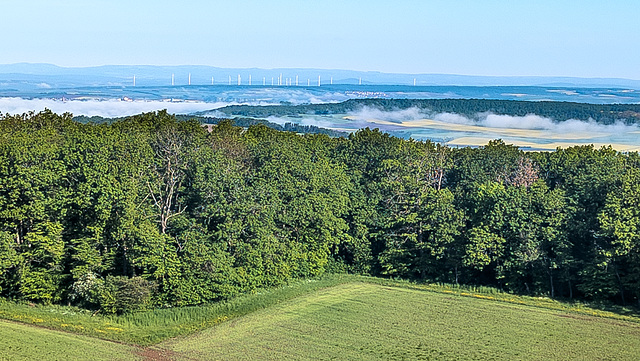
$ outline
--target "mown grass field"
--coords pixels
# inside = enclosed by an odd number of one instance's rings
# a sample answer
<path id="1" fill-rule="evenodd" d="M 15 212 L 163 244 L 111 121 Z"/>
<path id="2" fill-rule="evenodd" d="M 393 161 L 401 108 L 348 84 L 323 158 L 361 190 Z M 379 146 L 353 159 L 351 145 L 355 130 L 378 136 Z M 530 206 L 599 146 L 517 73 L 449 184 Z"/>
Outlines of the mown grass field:
<path id="1" fill-rule="evenodd" d="M 133 346 L 106 341 L 90 337 L 57 331 L 6 321 L 0 321 L 0 360 L 5 361 L 35 360 L 42 361 L 63 360 L 67 361 L 76 360 L 103 360 L 107 361 L 124 360 L 142 360 L 139 348 Z"/>
<path id="2" fill-rule="evenodd" d="M 264 290 L 215 305 L 155 310 L 126 316 L 92 316 L 90 312 L 59 306 L 41 306 L 0 302 L 0 317 L 29 324 L 0 321 L 0 360 L 170 360 L 261 360 L 265 359 L 322 360 L 336 359 L 371 360 L 637 360 L 640 353 L 640 321 L 637 317 L 590 308 L 580 304 L 567 304 L 544 298 L 515 296 L 490 289 L 418 284 L 359 276 L 334 275 L 318 280 L 299 281 L 288 286 Z M 34 326 L 43 326 L 68 332 L 61 332 Z M 116 340 L 130 345 L 105 341 L 100 339 Z"/>
<path id="3" fill-rule="evenodd" d="M 517 304 L 450 294 L 364 283 L 349 283 L 314 292 L 283 303 L 219 325 L 189 337 L 180 338 L 161 343 L 157 347 L 171 349 L 179 360 L 241 360 L 292 359 L 305 360 L 495 360 L 637 360 L 640 353 L 640 324 Z"/>

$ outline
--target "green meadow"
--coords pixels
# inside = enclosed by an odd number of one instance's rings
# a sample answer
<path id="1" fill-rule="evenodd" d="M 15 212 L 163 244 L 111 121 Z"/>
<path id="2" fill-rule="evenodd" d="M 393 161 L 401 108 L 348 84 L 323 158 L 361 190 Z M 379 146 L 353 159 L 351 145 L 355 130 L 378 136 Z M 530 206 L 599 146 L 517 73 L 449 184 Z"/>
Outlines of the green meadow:
<path id="1" fill-rule="evenodd" d="M 94 316 L 58 306 L 40 306 L 0 303 L 0 316 L 22 322 L 0 321 L 0 360 L 121 360 L 137 359 L 160 360 L 343 360 L 636 360 L 640 350 L 640 321 L 637 317 L 539 298 L 515 296 L 490 289 L 461 288 L 443 285 L 424 285 L 358 276 L 332 276 L 317 280 L 308 280 L 239 297 L 218 305 L 149 311 L 127 316 Z"/>
<path id="2" fill-rule="evenodd" d="M 116 343 L 85 336 L 42 328 L 29 325 L 6 321 L 0 321 L 0 360 L 14 361 L 21 360 L 37 360 L 41 361 L 66 360 L 103 360 L 107 361 L 118 360 L 143 360 L 140 355 L 141 349 L 134 346 Z"/>
<path id="3" fill-rule="evenodd" d="M 193 336 L 166 341 L 158 346 L 175 351 L 179 360 L 203 359 L 238 360 L 242 359 L 355 360 L 561 360 L 636 360 L 640 351 L 640 324 L 576 314 L 531 306 L 450 294 L 364 283 L 349 283 L 311 293 L 206 330 Z"/>

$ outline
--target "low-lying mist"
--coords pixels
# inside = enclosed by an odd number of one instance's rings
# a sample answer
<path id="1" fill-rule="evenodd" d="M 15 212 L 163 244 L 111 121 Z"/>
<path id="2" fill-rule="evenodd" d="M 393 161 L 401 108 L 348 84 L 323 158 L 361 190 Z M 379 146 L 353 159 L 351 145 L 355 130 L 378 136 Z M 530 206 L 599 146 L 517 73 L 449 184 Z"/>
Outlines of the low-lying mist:
<path id="1" fill-rule="evenodd" d="M 513 116 L 490 113 L 480 113 L 471 118 L 463 115 L 452 113 L 434 113 L 415 108 L 411 108 L 392 111 L 385 111 L 375 108 L 365 107 L 349 114 L 350 119 L 360 123 L 368 122 L 374 124 L 374 120 L 380 120 L 397 124 L 411 127 L 413 122 L 418 120 L 429 119 L 445 123 L 478 126 L 490 128 L 501 128 L 531 130 L 539 130 L 557 133 L 596 132 L 614 133 L 636 131 L 640 129 L 637 125 L 627 125 L 620 122 L 609 125 L 599 124 L 594 121 L 585 121 L 573 119 L 558 121 L 532 114 L 524 116 Z M 397 128 L 393 126 L 389 128 Z"/>
<path id="2" fill-rule="evenodd" d="M 187 114 L 221 107 L 231 104 L 221 102 L 213 103 L 194 101 L 181 101 L 177 102 L 167 101 L 138 101 L 116 100 L 68 100 L 44 99 L 34 99 L 12 98 L 0 97 L 0 112 L 7 114 L 21 114 L 33 111 L 38 112 L 47 109 L 60 114 L 67 112 L 77 115 L 111 117 L 120 117 L 133 115 L 148 112 L 166 109 L 169 113 L 182 114 Z"/>

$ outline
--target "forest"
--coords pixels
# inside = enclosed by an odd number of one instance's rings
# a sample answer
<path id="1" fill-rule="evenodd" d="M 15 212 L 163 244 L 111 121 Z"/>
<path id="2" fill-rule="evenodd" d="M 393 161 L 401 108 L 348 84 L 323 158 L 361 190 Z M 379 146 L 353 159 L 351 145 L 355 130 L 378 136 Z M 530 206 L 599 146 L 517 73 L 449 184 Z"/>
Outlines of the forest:
<path id="1" fill-rule="evenodd" d="M 228 106 L 217 110 L 229 116 L 234 115 L 248 117 L 293 116 L 304 114 L 326 115 L 331 114 L 343 114 L 360 110 L 364 107 L 368 107 L 388 111 L 393 111 L 401 109 L 416 108 L 426 113 L 453 113 L 463 115 L 471 119 L 476 119 L 479 114 L 489 113 L 514 116 L 525 116 L 529 114 L 534 114 L 559 122 L 571 119 L 607 124 L 621 122 L 627 124 L 640 124 L 640 104 L 598 104 L 552 101 L 526 101 L 479 99 L 351 99 L 344 102 L 316 104 L 259 106 L 239 105 Z"/>
<path id="2" fill-rule="evenodd" d="M 346 137 L 278 131 L 261 124 L 239 127 L 222 120 L 208 132 L 197 120 L 178 119 L 165 111 L 146 113 L 109 122 L 76 122 L 70 114 L 46 112 L 0 116 L 0 297 L 27 302 L 69 304 L 110 313 L 125 313 L 147 308 L 196 305 L 223 300 L 241 293 L 328 273 L 352 273 L 420 281 L 492 286 L 511 293 L 640 306 L 640 159 L 637 153 L 622 154 L 610 148 L 579 146 L 548 152 L 525 152 L 498 139 L 480 148 L 450 148 L 426 141 L 400 139 L 375 129 L 362 129 Z"/>

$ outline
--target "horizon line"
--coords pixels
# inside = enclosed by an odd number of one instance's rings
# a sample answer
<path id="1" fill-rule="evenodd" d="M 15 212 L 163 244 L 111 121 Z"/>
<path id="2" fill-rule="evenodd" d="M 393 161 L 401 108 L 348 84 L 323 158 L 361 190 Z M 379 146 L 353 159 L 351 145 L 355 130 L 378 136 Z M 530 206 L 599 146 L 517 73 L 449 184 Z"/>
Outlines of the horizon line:
<path id="1" fill-rule="evenodd" d="M 63 69 L 90 69 L 106 67 L 137 67 L 160 68 L 173 68 L 194 67 L 213 68 L 223 70 L 263 70 L 268 71 L 283 70 L 287 69 L 291 70 L 322 71 L 336 71 L 360 73 L 374 73 L 384 75 L 423 76 L 447 76 L 466 77 L 489 78 L 527 78 L 534 79 L 545 78 L 568 79 L 601 80 L 617 80 L 640 81 L 639 79 L 617 76 L 586 76 L 564 75 L 481 75 L 475 74 L 424 72 L 392 72 L 376 70 L 359 70 L 340 68 L 293 67 L 275 67 L 271 68 L 265 67 L 223 67 L 211 65 L 197 64 L 164 65 L 152 64 L 109 64 L 97 65 L 75 66 L 67 66 L 43 62 L 19 62 L 15 63 L 1 63 L 0 67 L 5 66 L 27 65 L 42 66 L 51 66 Z"/>

